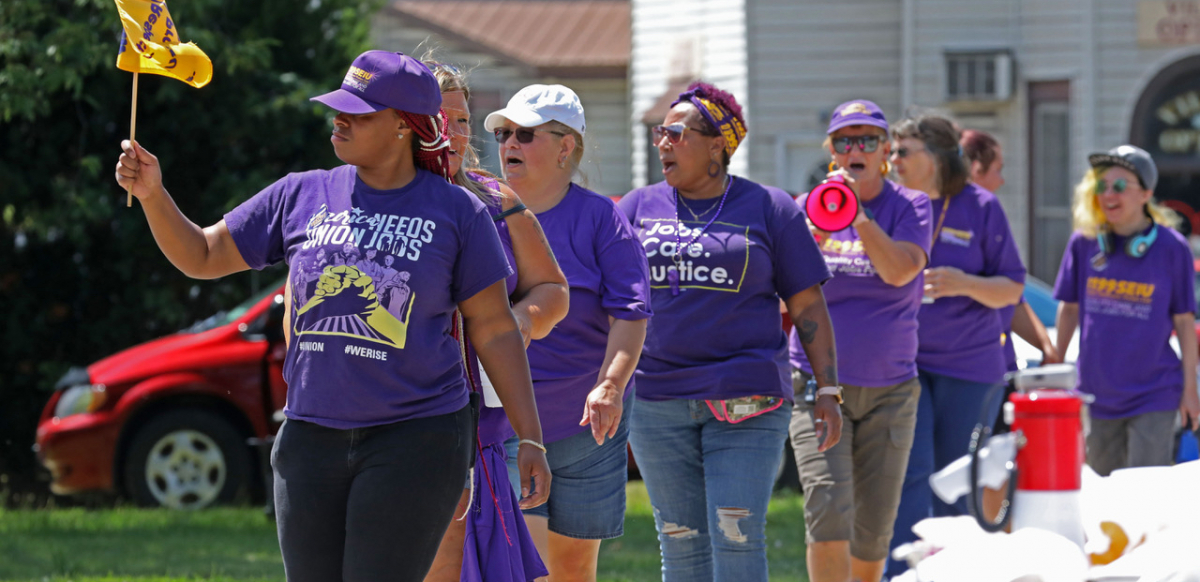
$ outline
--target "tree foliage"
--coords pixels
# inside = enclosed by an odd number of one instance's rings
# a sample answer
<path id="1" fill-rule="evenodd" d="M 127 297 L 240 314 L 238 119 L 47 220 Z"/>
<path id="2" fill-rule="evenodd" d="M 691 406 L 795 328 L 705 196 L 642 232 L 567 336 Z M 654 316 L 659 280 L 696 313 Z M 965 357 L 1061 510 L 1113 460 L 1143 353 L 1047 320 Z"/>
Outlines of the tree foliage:
<path id="1" fill-rule="evenodd" d="M 210 282 L 190 281 L 172 267 L 156 248 L 139 207 L 125 208 L 125 195 L 113 178 L 121 140 L 128 137 L 132 75 L 114 67 L 120 26 L 113 0 L 5 0 L 0 3 L 0 297 L 6 333 L 0 349 L 0 488 L 32 473 L 35 463 L 30 449 L 37 415 L 55 381 L 71 365 L 86 365 L 119 349 L 174 331 L 246 297 L 256 287 L 282 275 L 245 274 Z M 337 165 L 329 144 L 327 111 L 307 98 L 337 87 L 351 60 L 369 45 L 369 24 L 379 0 L 174 0 L 168 4 L 183 40 L 197 43 L 214 61 L 214 79 L 199 91 L 168 77 L 140 75 L 136 138 L 161 159 L 166 186 L 185 214 L 202 227 L 220 220 L 224 213 L 287 172 Z"/>

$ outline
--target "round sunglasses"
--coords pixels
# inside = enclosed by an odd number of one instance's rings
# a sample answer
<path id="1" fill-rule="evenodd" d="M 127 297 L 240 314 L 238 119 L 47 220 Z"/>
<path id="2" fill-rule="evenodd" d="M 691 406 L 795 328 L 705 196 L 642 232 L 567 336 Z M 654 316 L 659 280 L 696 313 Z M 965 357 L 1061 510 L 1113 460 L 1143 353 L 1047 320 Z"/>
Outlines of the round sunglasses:
<path id="1" fill-rule="evenodd" d="M 879 135 L 867 135 L 863 136 L 858 136 L 840 137 L 832 139 L 831 143 L 836 153 L 847 154 L 856 144 L 863 153 L 873 153 L 878 149 L 881 139 Z"/>
<path id="2" fill-rule="evenodd" d="M 563 138 L 566 134 L 558 131 L 527 128 L 518 128 L 515 130 L 500 128 L 494 131 L 494 135 L 497 142 L 502 144 L 508 141 L 509 137 L 515 135 L 519 143 L 524 144 L 528 144 L 532 142 L 538 132 L 553 134 Z"/>
<path id="3" fill-rule="evenodd" d="M 1121 194 L 1125 192 L 1128 186 L 1127 180 L 1124 178 L 1120 178 L 1113 181 L 1111 185 L 1111 190 L 1117 194 Z M 1103 194 L 1109 191 L 1109 185 L 1107 181 L 1103 179 L 1099 179 L 1096 183 L 1095 190 L 1095 194 L 1098 196 Z"/>

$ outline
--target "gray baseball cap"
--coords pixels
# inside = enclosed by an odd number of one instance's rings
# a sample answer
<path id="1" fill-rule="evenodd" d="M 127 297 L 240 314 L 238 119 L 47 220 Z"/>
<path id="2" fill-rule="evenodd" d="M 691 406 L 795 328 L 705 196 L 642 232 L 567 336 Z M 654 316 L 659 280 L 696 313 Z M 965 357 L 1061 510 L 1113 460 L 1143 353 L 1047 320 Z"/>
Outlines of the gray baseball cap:
<path id="1" fill-rule="evenodd" d="M 1126 169 L 1136 174 L 1143 189 L 1153 191 L 1157 183 L 1158 177 L 1158 172 L 1155 164 L 1149 153 L 1142 149 L 1131 145 L 1122 145 L 1103 153 L 1094 153 L 1088 156 L 1089 163 L 1092 167 L 1103 166 L 1118 166 Z"/>

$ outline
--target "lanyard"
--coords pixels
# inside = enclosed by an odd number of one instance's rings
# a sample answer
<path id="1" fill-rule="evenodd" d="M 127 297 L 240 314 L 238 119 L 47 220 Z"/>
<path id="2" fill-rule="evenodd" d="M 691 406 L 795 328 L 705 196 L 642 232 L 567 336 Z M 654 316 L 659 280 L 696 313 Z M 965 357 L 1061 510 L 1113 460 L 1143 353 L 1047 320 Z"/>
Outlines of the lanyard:
<path id="1" fill-rule="evenodd" d="M 943 228 L 948 209 L 951 199 L 948 197 L 943 197 L 944 204 L 931 241 L 930 252 L 930 259 L 932 258 L 933 248 L 936 245 L 940 238 L 940 234 Z"/>

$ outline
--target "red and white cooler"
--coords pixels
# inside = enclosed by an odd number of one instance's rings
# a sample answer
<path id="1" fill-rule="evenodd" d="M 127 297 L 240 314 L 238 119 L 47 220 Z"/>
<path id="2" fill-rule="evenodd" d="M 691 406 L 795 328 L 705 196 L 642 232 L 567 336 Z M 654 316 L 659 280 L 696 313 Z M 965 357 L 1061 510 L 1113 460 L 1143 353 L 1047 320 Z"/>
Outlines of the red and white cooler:
<path id="1" fill-rule="evenodd" d="M 1083 547 L 1084 539 L 1080 510 L 1081 474 L 1085 451 L 1082 417 L 1083 398 L 1078 392 L 1062 390 L 1033 390 L 1013 393 L 1005 407 L 1005 416 L 1018 440 L 1017 466 L 1019 470 L 1013 505 L 1012 530 L 1030 527 L 1056 532 Z"/>

